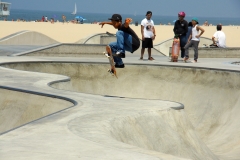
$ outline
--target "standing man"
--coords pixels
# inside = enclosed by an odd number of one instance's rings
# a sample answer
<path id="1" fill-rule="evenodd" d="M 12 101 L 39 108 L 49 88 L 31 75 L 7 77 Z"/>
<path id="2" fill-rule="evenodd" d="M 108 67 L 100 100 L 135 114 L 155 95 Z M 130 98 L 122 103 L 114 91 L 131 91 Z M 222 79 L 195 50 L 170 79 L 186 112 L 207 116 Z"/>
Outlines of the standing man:
<path id="1" fill-rule="evenodd" d="M 220 30 L 222 30 L 222 26 L 221 25 L 217 25 L 217 30 L 212 37 L 213 45 L 217 47 L 224 48 L 226 48 L 226 37 L 224 32 L 222 31 Z"/>
<path id="2" fill-rule="evenodd" d="M 141 55 L 140 60 L 143 60 L 143 56 L 145 51 L 145 48 L 148 48 L 148 60 L 154 60 L 154 59 L 151 55 L 151 48 L 153 48 L 153 40 L 155 39 L 156 35 L 155 29 L 154 27 L 154 23 L 152 19 L 151 20 L 152 14 L 152 12 L 151 11 L 147 11 L 146 16 L 146 18 L 141 21 L 141 28 L 142 40 L 142 44 Z"/>
<path id="3" fill-rule="evenodd" d="M 130 18 L 126 18 L 124 23 L 122 23 L 122 18 L 120 14 L 113 14 L 111 18 L 109 18 L 110 22 L 102 22 L 98 24 L 102 26 L 102 28 L 105 24 L 112 25 L 115 29 L 119 30 L 116 33 L 117 42 L 113 42 L 106 46 L 106 51 L 111 50 L 114 60 L 116 69 L 117 68 L 124 68 L 125 66 L 121 58 L 125 58 L 125 51 L 128 51 L 132 53 L 138 49 L 140 45 L 140 42 L 138 37 L 135 32 L 131 29 L 129 25 L 132 21 L 132 19 Z"/>
<path id="4" fill-rule="evenodd" d="M 186 15 L 184 12 L 179 12 L 178 15 L 178 20 L 175 22 L 173 32 L 174 30 L 175 37 L 181 38 L 180 39 L 181 54 L 181 58 L 184 58 L 185 54 L 185 51 L 184 46 L 185 46 L 187 42 L 187 38 L 186 35 L 188 31 L 188 22 L 185 20 L 184 19 Z"/>

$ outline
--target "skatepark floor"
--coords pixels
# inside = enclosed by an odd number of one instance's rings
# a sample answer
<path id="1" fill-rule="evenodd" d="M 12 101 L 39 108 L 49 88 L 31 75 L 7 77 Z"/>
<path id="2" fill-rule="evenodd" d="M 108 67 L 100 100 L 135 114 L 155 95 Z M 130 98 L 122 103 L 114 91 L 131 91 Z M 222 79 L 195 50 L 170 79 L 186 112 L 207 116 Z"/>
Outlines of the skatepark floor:
<path id="1" fill-rule="evenodd" d="M 193 159 L 218 159 L 235 160 L 240 159 L 240 133 L 238 117 L 240 110 L 240 84 L 239 77 L 240 66 L 231 63 L 240 61 L 236 58 L 202 58 L 196 63 L 185 63 L 181 60 L 176 63 L 170 62 L 169 58 L 161 55 L 153 54 L 155 61 L 148 61 L 146 52 L 143 60 L 139 60 L 140 53 L 126 54 L 124 69 L 117 69 L 118 79 L 110 75 L 107 71 L 109 67 L 108 59 L 104 57 L 85 56 L 81 57 L 31 57 L 25 56 L 15 57 L 1 56 L 0 63 L 0 82 L 1 86 L 0 91 L 2 96 L 0 104 L 1 117 L 0 122 L 1 126 L 0 145 L 0 159 L 8 160 L 17 159 L 109 159 L 164 159 L 168 160 Z"/>

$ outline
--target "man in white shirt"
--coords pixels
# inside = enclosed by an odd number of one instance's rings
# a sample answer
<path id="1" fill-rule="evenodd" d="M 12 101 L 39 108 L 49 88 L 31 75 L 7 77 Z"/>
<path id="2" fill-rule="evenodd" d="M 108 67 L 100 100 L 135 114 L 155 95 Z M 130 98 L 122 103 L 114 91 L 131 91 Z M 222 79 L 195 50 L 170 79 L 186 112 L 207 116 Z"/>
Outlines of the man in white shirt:
<path id="1" fill-rule="evenodd" d="M 154 40 L 156 35 L 155 31 L 154 24 L 153 20 L 151 19 L 152 15 L 152 12 L 151 11 L 147 11 L 146 16 L 146 18 L 141 21 L 141 28 L 142 40 L 142 44 L 141 55 L 140 60 L 143 60 L 143 56 L 145 51 L 145 48 L 148 48 L 148 60 L 154 60 L 153 56 L 152 58 L 151 55 L 151 48 L 153 48 L 153 40 Z"/>
<path id="2" fill-rule="evenodd" d="M 212 37 L 213 45 L 215 45 L 217 47 L 222 48 L 226 48 L 226 37 L 224 32 L 222 31 L 220 30 L 222 30 L 222 26 L 221 25 L 217 25 L 217 30 Z"/>

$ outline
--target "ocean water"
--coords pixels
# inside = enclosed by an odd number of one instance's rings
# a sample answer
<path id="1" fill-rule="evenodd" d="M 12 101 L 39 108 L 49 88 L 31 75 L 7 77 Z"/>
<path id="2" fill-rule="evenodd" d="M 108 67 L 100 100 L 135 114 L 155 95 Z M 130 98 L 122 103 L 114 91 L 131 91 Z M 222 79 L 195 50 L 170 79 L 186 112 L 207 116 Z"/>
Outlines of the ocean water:
<path id="1" fill-rule="evenodd" d="M 67 18 L 67 20 L 71 20 L 75 19 L 75 16 L 80 16 L 86 19 L 83 23 L 90 23 L 95 22 L 108 21 L 108 18 L 110 18 L 112 14 L 106 14 L 100 13 L 102 14 L 96 13 L 77 13 L 77 15 L 73 15 L 72 16 L 70 12 L 52 11 L 47 11 L 27 10 L 13 10 L 12 8 L 10 15 L 7 20 L 10 21 L 13 19 L 15 20 L 19 19 L 23 19 L 29 21 L 41 20 L 42 16 L 46 16 L 49 18 L 47 19 L 53 18 L 56 20 L 62 21 L 62 17 L 63 13 Z M 211 24 L 216 25 L 221 23 L 223 25 L 240 25 L 240 18 L 234 18 L 208 17 L 198 17 L 199 23 L 202 24 L 207 20 L 209 24 Z M 153 15 L 152 18 L 156 26 L 157 25 L 162 24 L 166 24 L 170 23 L 173 24 L 173 21 L 177 19 L 177 16 L 167 16 Z M 128 17 L 133 19 L 133 23 L 138 22 L 139 24 L 144 17 L 145 19 L 145 15 L 123 14 L 119 13 L 122 15 L 123 19 L 128 18 Z M 192 21 L 190 19 L 194 17 L 188 17 L 184 18 L 188 21 Z"/>

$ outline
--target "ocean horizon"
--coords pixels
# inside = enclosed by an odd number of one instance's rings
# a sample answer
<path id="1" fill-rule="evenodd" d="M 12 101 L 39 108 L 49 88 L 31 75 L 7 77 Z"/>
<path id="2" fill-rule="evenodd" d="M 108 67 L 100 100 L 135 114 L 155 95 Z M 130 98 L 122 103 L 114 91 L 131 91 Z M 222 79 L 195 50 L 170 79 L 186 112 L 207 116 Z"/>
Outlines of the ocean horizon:
<path id="1" fill-rule="evenodd" d="M 41 20 L 42 16 L 47 16 L 49 20 L 53 18 L 56 20 L 62 21 L 62 15 L 65 15 L 68 21 L 75 19 L 76 16 L 80 16 L 84 18 L 85 19 L 84 23 L 90 23 L 97 22 L 108 21 L 108 18 L 110 18 L 112 14 L 106 13 L 82 13 L 80 12 L 75 15 L 72 15 L 71 12 L 61 11 L 47 11 L 29 10 L 15 9 L 11 9 L 10 14 L 7 19 L 9 21 L 20 19 L 22 20 L 31 21 Z M 240 25 L 240 18 L 222 17 L 197 17 L 199 21 L 200 24 L 203 24 L 206 20 L 210 24 L 215 25 L 219 24 L 226 25 Z M 178 16 L 169 16 L 155 15 L 153 14 L 152 18 L 154 22 L 155 25 L 163 24 L 162 25 L 170 23 L 170 24 L 174 24 L 174 20 L 176 20 Z M 124 14 L 119 13 L 121 14 L 123 19 L 128 18 L 128 17 L 133 19 L 133 23 L 138 22 L 138 24 L 142 22 L 140 21 L 144 18 L 145 18 L 144 12 L 141 16 L 135 13 L 131 14 Z M 184 18 L 188 21 L 192 21 L 190 20 L 194 17 L 192 16 L 187 16 Z"/>

